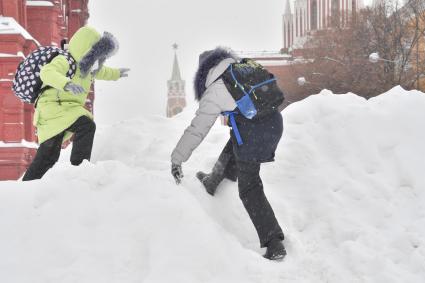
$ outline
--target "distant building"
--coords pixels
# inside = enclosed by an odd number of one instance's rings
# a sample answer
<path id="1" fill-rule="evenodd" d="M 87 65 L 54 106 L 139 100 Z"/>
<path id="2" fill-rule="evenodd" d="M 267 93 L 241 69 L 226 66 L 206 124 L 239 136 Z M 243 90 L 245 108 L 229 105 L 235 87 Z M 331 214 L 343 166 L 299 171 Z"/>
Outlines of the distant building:
<path id="1" fill-rule="evenodd" d="M 283 50 L 286 51 L 292 49 L 302 48 L 309 34 L 313 31 L 322 30 L 339 25 L 344 26 L 349 22 L 353 11 L 357 11 L 363 7 L 363 0 L 295 0 L 293 7 L 295 12 L 292 12 L 291 5 L 291 0 L 283 0 L 286 1 L 283 17 L 283 26 L 282 30 L 283 42 Z"/>
<path id="2" fill-rule="evenodd" d="M 12 92 L 11 87 L 17 66 L 30 52 L 36 49 L 41 45 L 50 45 L 59 46 L 62 38 L 69 38 L 82 26 L 86 23 L 89 16 L 88 9 L 88 0 L 53 0 L 49 1 L 15 0 L 0 0 L 0 180 L 16 180 L 24 173 L 34 157 L 37 148 L 35 130 L 33 126 L 33 105 L 22 103 Z M 93 91 L 89 99 L 88 108 L 92 107 Z"/>
<path id="3" fill-rule="evenodd" d="M 172 117 L 178 114 L 183 111 L 186 106 L 185 81 L 181 79 L 181 74 L 178 61 L 177 54 L 178 45 L 174 43 L 173 47 L 175 51 L 173 67 L 171 79 L 168 82 L 168 89 L 167 112 L 167 117 Z"/>
<path id="4" fill-rule="evenodd" d="M 303 99 L 312 94 L 311 89 L 298 85 L 297 80 L 299 76 L 303 76 L 306 74 L 298 74 L 296 66 L 300 64 L 309 64 L 309 61 L 303 58 L 303 54 L 304 46 L 307 41 L 309 36 L 320 30 L 326 30 L 336 26 L 345 26 L 350 22 L 352 15 L 352 11 L 357 11 L 364 7 L 363 0 L 281 0 L 285 2 L 282 23 L 282 45 L 280 51 L 246 52 L 237 52 L 238 56 L 252 58 L 267 68 L 272 73 L 276 76 L 279 85 L 285 93 L 285 101 L 283 107 L 295 102 Z"/>
<path id="5" fill-rule="evenodd" d="M 297 74 L 297 70 L 296 66 L 300 64 L 309 64 L 309 61 L 303 58 L 303 50 L 309 36 L 314 34 L 314 32 L 328 29 L 338 26 L 346 26 L 351 20 L 352 12 L 360 10 L 364 7 L 363 0 L 281 0 L 285 2 L 282 23 L 282 47 L 280 51 L 272 52 L 238 52 L 238 56 L 252 58 L 264 66 L 277 77 L 278 83 L 284 92 L 286 98 L 283 107 L 285 107 L 291 103 L 301 100 L 312 94 L 312 91 L 302 86 L 298 85 L 297 80 L 299 76 L 303 76 L 306 74 Z"/>

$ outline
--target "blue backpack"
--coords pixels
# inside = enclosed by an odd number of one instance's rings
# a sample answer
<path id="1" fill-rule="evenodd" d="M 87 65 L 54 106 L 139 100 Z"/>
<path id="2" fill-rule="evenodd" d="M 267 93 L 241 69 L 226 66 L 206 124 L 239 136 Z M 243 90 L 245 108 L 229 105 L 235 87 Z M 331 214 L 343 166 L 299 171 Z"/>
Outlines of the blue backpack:
<path id="1" fill-rule="evenodd" d="M 221 77 L 227 89 L 234 99 L 238 108 L 234 111 L 222 113 L 229 116 L 231 125 L 235 134 L 239 146 L 243 144 L 235 120 L 234 115 L 241 115 L 250 120 L 260 119 L 269 115 L 277 111 L 284 101 L 284 95 L 278 85 L 275 76 L 265 69 L 263 66 L 251 59 L 243 59 L 239 62 L 231 64 Z"/>

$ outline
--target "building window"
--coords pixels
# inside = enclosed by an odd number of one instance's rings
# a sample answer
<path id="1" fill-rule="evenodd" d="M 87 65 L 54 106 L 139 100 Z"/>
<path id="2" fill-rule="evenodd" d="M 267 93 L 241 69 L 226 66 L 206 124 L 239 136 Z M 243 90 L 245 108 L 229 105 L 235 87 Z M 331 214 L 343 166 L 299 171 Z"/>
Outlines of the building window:
<path id="1" fill-rule="evenodd" d="M 304 36 L 304 32 L 303 21 L 303 14 L 301 8 L 300 10 L 300 35 L 303 36 Z"/>
<path id="2" fill-rule="evenodd" d="M 317 25 L 318 7 L 317 0 L 313 0 L 311 3 L 311 30 L 317 30 Z"/>
<path id="3" fill-rule="evenodd" d="M 340 23 L 340 0 L 332 0 L 332 24 L 334 27 L 338 27 Z"/>
<path id="4" fill-rule="evenodd" d="M 299 35 L 299 33 L 298 29 L 299 31 L 298 26 L 298 10 L 296 10 L 295 13 L 296 30 L 296 37 L 300 36 Z"/>
<path id="5" fill-rule="evenodd" d="M 293 33 L 291 28 L 291 24 L 288 24 L 287 28 L 288 42 L 288 48 L 292 46 L 292 39 Z"/>

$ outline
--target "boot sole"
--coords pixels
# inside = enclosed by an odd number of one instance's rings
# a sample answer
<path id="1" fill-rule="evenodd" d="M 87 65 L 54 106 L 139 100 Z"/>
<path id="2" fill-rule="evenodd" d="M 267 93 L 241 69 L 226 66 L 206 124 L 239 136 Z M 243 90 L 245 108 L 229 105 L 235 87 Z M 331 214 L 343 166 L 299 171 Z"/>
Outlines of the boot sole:
<path id="1" fill-rule="evenodd" d="M 205 185 L 203 181 L 208 174 L 207 174 L 203 172 L 198 172 L 196 175 L 197 178 L 201 183 L 204 187 L 204 188 L 209 195 L 214 196 L 215 192 L 215 189 L 214 191 L 210 191 Z"/>
<path id="2" fill-rule="evenodd" d="M 284 255 L 278 255 L 271 257 L 270 258 L 265 256 L 265 255 L 263 256 L 264 258 L 269 260 L 272 261 L 279 261 L 277 262 L 283 261 L 286 256 L 286 254 Z"/>

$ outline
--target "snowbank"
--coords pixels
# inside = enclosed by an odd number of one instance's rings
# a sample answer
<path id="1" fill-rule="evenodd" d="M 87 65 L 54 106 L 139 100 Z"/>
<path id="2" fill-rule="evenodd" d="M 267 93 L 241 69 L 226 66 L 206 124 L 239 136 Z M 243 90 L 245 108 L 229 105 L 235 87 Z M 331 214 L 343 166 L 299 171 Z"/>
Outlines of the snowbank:
<path id="1" fill-rule="evenodd" d="M 112 126 L 99 125 L 92 162 L 76 168 L 67 165 L 65 153 L 62 160 L 43 180 L 29 183 L 11 182 L 0 183 L 0 198 L 1 250 L 0 269 L 1 281 L 14 283 L 79 282 L 268 282 L 425 282 L 425 180 L 421 171 L 425 166 L 425 94 L 397 89 L 368 101 L 351 94 L 337 96 L 327 91 L 290 106 L 284 111 L 285 133 L 277 154 L 277 162 L 264 165 L 262 172 L 266 192 L 286 233 L 287 259 L 282 263 L 268 262 L 261 257 L 257 236 L 238 198 L 237 184 L 225 181 L 214 199 L 205 193 L 194 177 L 197 170 L 210 168 L 226 140 L 228 130 L 217 125 L 191 159 L 183 168 L 186 176 L 181 186 L 176 186 L 170 175 L 169 154 L 193 114 L 193 108 L 174 119 L 152 117 L 120 122 Z"/>

